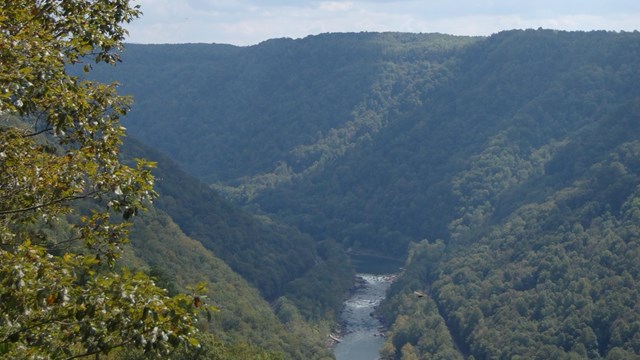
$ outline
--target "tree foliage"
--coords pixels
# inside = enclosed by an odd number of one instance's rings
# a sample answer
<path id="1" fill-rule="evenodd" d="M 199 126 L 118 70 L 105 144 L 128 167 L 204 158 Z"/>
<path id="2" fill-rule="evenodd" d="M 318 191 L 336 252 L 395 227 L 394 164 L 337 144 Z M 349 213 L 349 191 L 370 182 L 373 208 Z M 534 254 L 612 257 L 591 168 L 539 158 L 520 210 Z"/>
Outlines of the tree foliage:
<path id="1" fill-rule="evenodd" d="M 0 356 L 14 358 L 75 358 L 108 352 L 120 346 L 136 346 L 150 353 L 162 353 L 182 343 L 197 345 L 193 298 L 184 294 L 171 298 L 146 276 L 117 270 L 113 267 L 127 238 L 128 220 L 155 197 L 149 161 L 140 160 L 132 167 L 119 161 L 119 148 L 126 129 L 119 124 L 119 118 L 128 112 L 130 99 L 116 95 L 116 85 L 82 80 L 67 73 L 67 66 L 82 62 L 85 71 L 90 71 L 92 62 L 116 63 L 126 31 L 122 26 L 141 14 L 125 0 L 45 0 L 31 1 L 7 0 L 0 4 L 0 200 Z M 81 211 L 77 205 L 81 199 L 84 204 Z M 56 231 L 61 225 L 66 231 Z"/>

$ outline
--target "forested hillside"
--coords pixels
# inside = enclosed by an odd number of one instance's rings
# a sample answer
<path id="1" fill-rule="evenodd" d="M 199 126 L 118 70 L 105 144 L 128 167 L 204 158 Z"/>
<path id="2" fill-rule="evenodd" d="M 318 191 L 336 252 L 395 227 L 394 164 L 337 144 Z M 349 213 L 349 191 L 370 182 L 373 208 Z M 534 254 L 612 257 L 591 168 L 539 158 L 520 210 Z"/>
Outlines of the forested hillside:
<path id="1" fill-rule="evenodd" d="M 189 214 L 188 200 L 159 200 L 163 210 L 186 209 L 171 215 L 187 233 L 215 251 L 268 297 L 287 293 L 297 281 L 287 277 L 286 268 L 302 273 L 329 247 L 336 265 L 344 249 L 403 257 L 408 256 L 406 270 L 393 287 L 381 311 L 391 329 L 382 354 L 387 359 L 441 358 L 632 358 L 640 356 L 640 263 L 640 208 L 640 33 L 529 31 L 505 31 L 483 39 L 432 34 L 327 34 L 296 40 L 280 39 L 245 48 L 219 45 L 129 45 L 123 66 L 109 77 L 96 68 L 98 77 L 120 79 L 124 90 L 137 98 L 137 108 L 126 119 L 130 131 L 179 162 L 188 171 L 257 215 L 266 216 L 262 225 L 231 224 L 225 231 L 259 233 L 271 227 L 290 236 L 267 235 L 256 246 L 275 252 L 263 259 L 274 272 L 265 274 L 251 261 L 262 251 L 244 253 L 243 236 L 222 245 L 202 234 L 213 220 L 196 220 L 195 213 L 207 218 L 205 207 Z M 309 254 L 290 263 L 294 253 L 276 251 L 311 247 Z M 290 227 L 270 224 L 268 218 L 286 222 Z M 218 204 L 213 192 L 207 202 Z"/>
<path id="2" fill-rule="evenodd" d="M 330 241 L 315 242 L 307 235 L 301 233 L 294 228 L 280 224 L 264 216 L 254 216 L 231 204 L 201 182 L 183 172 L 178 165 L 160 153 L 141 144 L 133 139 L 128 139 L 124 152 L 131 157 L 142 157 L 157 162 L 153 172 L 157 179 L 156 188 L 160 195 L 155 206 L 167 213 L 188 236 L 198 241 L 260 291 L 263 297 L 272 302 L 283 296 L 297 305 L 307 319 L 332 319 L 340 309 L 343 295 L 351 286 L 353 273 L 347 258 L 337 245 Z"/>
<path id="3" fill-rule="evenodd" d="M 191 44 L 175 45 L 128 45 L 117 70 L 98 66 L 91 75 L 102 80 L 118 80 L 123 93 L 134 95 L 136 103 L 126 122 L 129 131 L 142 141 L 160 149 L 182 165 L 186 170 L 209 183 L 218 184 L 241 199 L 251 198 L 261 190 L 312 172 L 380 130 L 386 123 L 386 114 L 394 104 L 393 99 L 401 92 L 412 93 L 406 78 L 439 73 L 440 64 L 449 58 L 451 50 L 475 40 L 471 38 L 432 34 L 428 35 L 363 33 L 359 34 L 325 34 L 295 41 L 290 39 L 273 39 L 252 47 L 241 48 L 224 45 Z"/>
<path id="4" fill-rule="evenodd" d="M 569 182 L 597 156 L 606 156 L 611 149 L 636 136 L 631 120 L 610 129 L 607 121 L 615 122 L 619 112 L 628 114 L 639 93 L 633 82 L 638 80 L 637 62 L 634 55 L 638 53 L 638 34 L 578 33 L 559 33 L 551 31 L 503 32 L 464 48 L 437 73 L 401 77 L 414 90 L 398 96 L 396 107 L 387 115 L 388 123 L 383 131 L 327 166 L 324 171 L 264 193 L 256 200 L 265 211 L 278 213 L 309 233 L 339 239 L 349 246 L 404 254 L 408 242 L 423 239 L 444 239 L 464 237 L 470 227 L 481 228 L 484 221 L 509 214 L 518 203 L 537 193 L 544 197 L 543 183 L 547 181 L 556 186 Z M 615 139 L 595 131 L 596 138 L 588 138 L 586 132 L 598 126 L 621 133 Z M 524 191 L 508 199 L 503 197 L 525 181 Z"/>
<path id="5" fill-rule="evenodd" d="M 266 356 L 269 351 L 274 358 L 289 358 L 330 359 L 331 355 L 324 345 L 326 335 L 329 331 L 328 326 L 322 324 L 308 325 L 300 315 L 287 321 L 281 321 L 278 314 L 261 296 L 259 292 L 221 260 L 216 257 L 199 242 L 186 236 L 167 214 L 160 210 L 153 210 L 143 215 L 136 221 L 131 234 L 131 249 L 133 257 L 125 257 L 125 262 L 147 272 L 156 278 L 158 284 L 169 289 L 173 293 L 182 292 L 189 293 L 188 287 L 202 282 L 206 284 L 207 292 L 202 300 L 215 306 L 219 311 L 211 313 L 211 319 L 202 318 L 202 329 L 212 334 L 215 343 L 204 335 L 203 342 L 204 349 L 200 352 L 215 354 L 221 353 L 225 346 L 230 348 L 229 353 L 219 357 L 226 359 L 238 358 L 248 354 Z M 196 357 L 193 354 L 187 354 L 184 359 Z"/>

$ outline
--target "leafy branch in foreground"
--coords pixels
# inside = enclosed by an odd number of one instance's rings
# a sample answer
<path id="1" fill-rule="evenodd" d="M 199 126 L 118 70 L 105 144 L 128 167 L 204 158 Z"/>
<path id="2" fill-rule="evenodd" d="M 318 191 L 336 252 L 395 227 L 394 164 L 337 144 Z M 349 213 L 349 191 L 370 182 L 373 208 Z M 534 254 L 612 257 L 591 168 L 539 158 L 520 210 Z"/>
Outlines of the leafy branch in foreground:
<path id="1" fill-rule="evenodd" d="M 72 358 L 108 352 L 115 348 L 126 345 L 138 346 L 148 351 L 163 353 L 194 336 L 194 328 L 186 325 L 192 322 L 192 296 L 182 295 L 170 298 L 146 276 L 125 271 L 121 274 L 89 272 L 81 276 L 77 274 L 94 267 L 96 261 L 86 256 L 68 253 L 60 257 L 48 255 L 44 248 L 27 243 L 20 246 L 15 252 L 2 251 L 2 265 L 0 269 L 2 306 L 3 314 L 0 320 L 0 347 L 5 356 L 13 358 L 47 355 L 57 358 Z"/>
<path id="2" fill-rule="evenodd" d="M 196 335 L 197 312 L 208 307 L 194 304 L 195 294 L 170 297 L 147 276 L 113 268 L 127 239 L 128 220 L 151 202 L 156 195 L 150 170 L 154 164 L 141 159 L 132 167 L 120 162 L 119 153 L 125 131 L 118 120 L 129 111 L 130 99 L 117 95 L 116 84 L 103 84 L 79 79 L 66 73 L 67 66 L 88 61 L 116 63 L 127 31 L 122 26 L 140 15 L 139 9 L 125 0 L 7 0 L 0 4 L 0 168 L 0 320 L 0 357 L 74 359 L 107 353 L 116 348 L 134 346 L 150 354 L 162 354 L 179 345 L 198 346 Z M 69 223 L 66 236 L 50 231 L 59 223 Z M 77 215 L 79 203 L 95 208 Z M 89 63 L 84 63 L 85 72 L 91 70 Z M 119 214 L 124 220 L 114 219 Z"/>

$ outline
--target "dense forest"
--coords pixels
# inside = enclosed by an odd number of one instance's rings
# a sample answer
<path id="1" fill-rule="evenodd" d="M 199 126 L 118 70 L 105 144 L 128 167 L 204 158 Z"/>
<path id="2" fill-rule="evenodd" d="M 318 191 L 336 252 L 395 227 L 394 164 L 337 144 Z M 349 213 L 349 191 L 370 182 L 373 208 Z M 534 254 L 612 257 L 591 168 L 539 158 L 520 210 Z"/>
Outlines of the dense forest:
<path id="1" fill-rule="evenodd" d="M 157 164 L 153 172 L 157 180 L 156 188 L 160 195 L 154 206 L 166 212 L 185 234 L 198 241 L 258 289 L 264 298 L 272 302 L 283 295 L 300 305 L 306 318 L 333 318 L 340 309 L 343 293 L 351 287 L 353 274 L 347 258 L 334 241 L 315 242 L 310 236 L 275 221 L 266 216 L 254 216 L 229 203 L 200 181 L 187 174 L 168 157 L 130 138 L 124 147 L 124 153 L 130 157 L 141 157 L 154 160 Z M 315 278 L 312 282 L 303 281 L 306 277 Z M 325 269 L 329 266 L 333 268 L 330 273 Z M 305 289 L 297 289 L 306 282 Z"/>
<path id="2" fill-rule="evenodd" d="M 132 139 L 128 139 L 123 149 L 127 157 L 144 157 L 155 161 L 156 188 L 160 195 L 152 211 L 143 214 L 134 223 L 131 233 L 131 256 L 125 256 L 126 263 L 149 273 L 174 292 L 186 291 L 188 285 L 200 282 L 207 283 L 207 297 L 218 309 L 206 323 L 206 330 L 215 334 L 214 343 L 199 357 L 208 358 L 220 348 L 220 343 L 232 346 L 229 357 L 239 356 L 236 347 L 252 355 L 258 350 L 248 352 L 241 346 L 250 346 L 271 352 L 274 357 L 320 359 L 332 358 L 325 344 L 327 335 L 340 308 L 343 295 L 351 286 L 353 274 L 346 255 L 334 249 L 337 245 L 309 242 L 300 234 L 265 218 L 256 218 L 231 205 L 197 180 L 184 173 L 172 160 Z M 288 242 L 295 240 L 306 247 L 300 248 Z"/>
<path id="3" fill-rule="evenodd" d="M 369 33 L 317 35 L 298 40 L 278 39 L 243 48 L 223 45 L 128 45 L 123 65 L 109 75 L 97 69 L 98 78 L 120 80 L 123 92 L 135 95 L 139 107 L 126 118 L 130 132 L 178 161 L 183 168 L 253 214 L 289 224 L 289 231 L 302 233 L 296 243 L 333 243 L 337 252 L 385 254 L 407 259 L 407 264 L 380 311 L 390 329 L 381 355 L 389 359 L 440 358 L 626 358 L 640 356 L 638 292 L 638 209 L 640 117 L 640 34 L 630 32 L 504 31 L 489 37 L 458 37 L 436 34 Z"/>

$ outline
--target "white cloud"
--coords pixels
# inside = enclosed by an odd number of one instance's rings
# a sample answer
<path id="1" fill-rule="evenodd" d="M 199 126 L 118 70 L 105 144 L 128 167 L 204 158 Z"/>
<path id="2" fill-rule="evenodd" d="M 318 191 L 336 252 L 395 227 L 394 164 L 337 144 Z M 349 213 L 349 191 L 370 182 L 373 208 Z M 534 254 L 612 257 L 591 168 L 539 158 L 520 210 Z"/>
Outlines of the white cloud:
<path id="1" fill-rule="evenodd" d="M 138 0 L 144 13 L 143 17 L 129 26 L 130 42 L 153 43 L 213 42 L 241 45 L 251 45 L 270 38 L 283 37 L 297 38 L 322 32 L 375 31 L 439 32 L 463 35 L 488 35 L 505 29 L 522 28 L 555 28 L 565 30 L 587 30 L 596 29 L 633 31 L 640 27 L 640 1 L 636 0 L 402 0 L 273 0 L 266 1 L 249 0 Z"/>
<path id="2" fill-rule="evenodd" d="M 349 10 L 353 7 L 353 3 L 351 2 L 329 1 L 324 1 L 319 4 L 318 9 L 324 11 L 328 11 L 332 12 L 337 11 L 345 11 Z"/>

